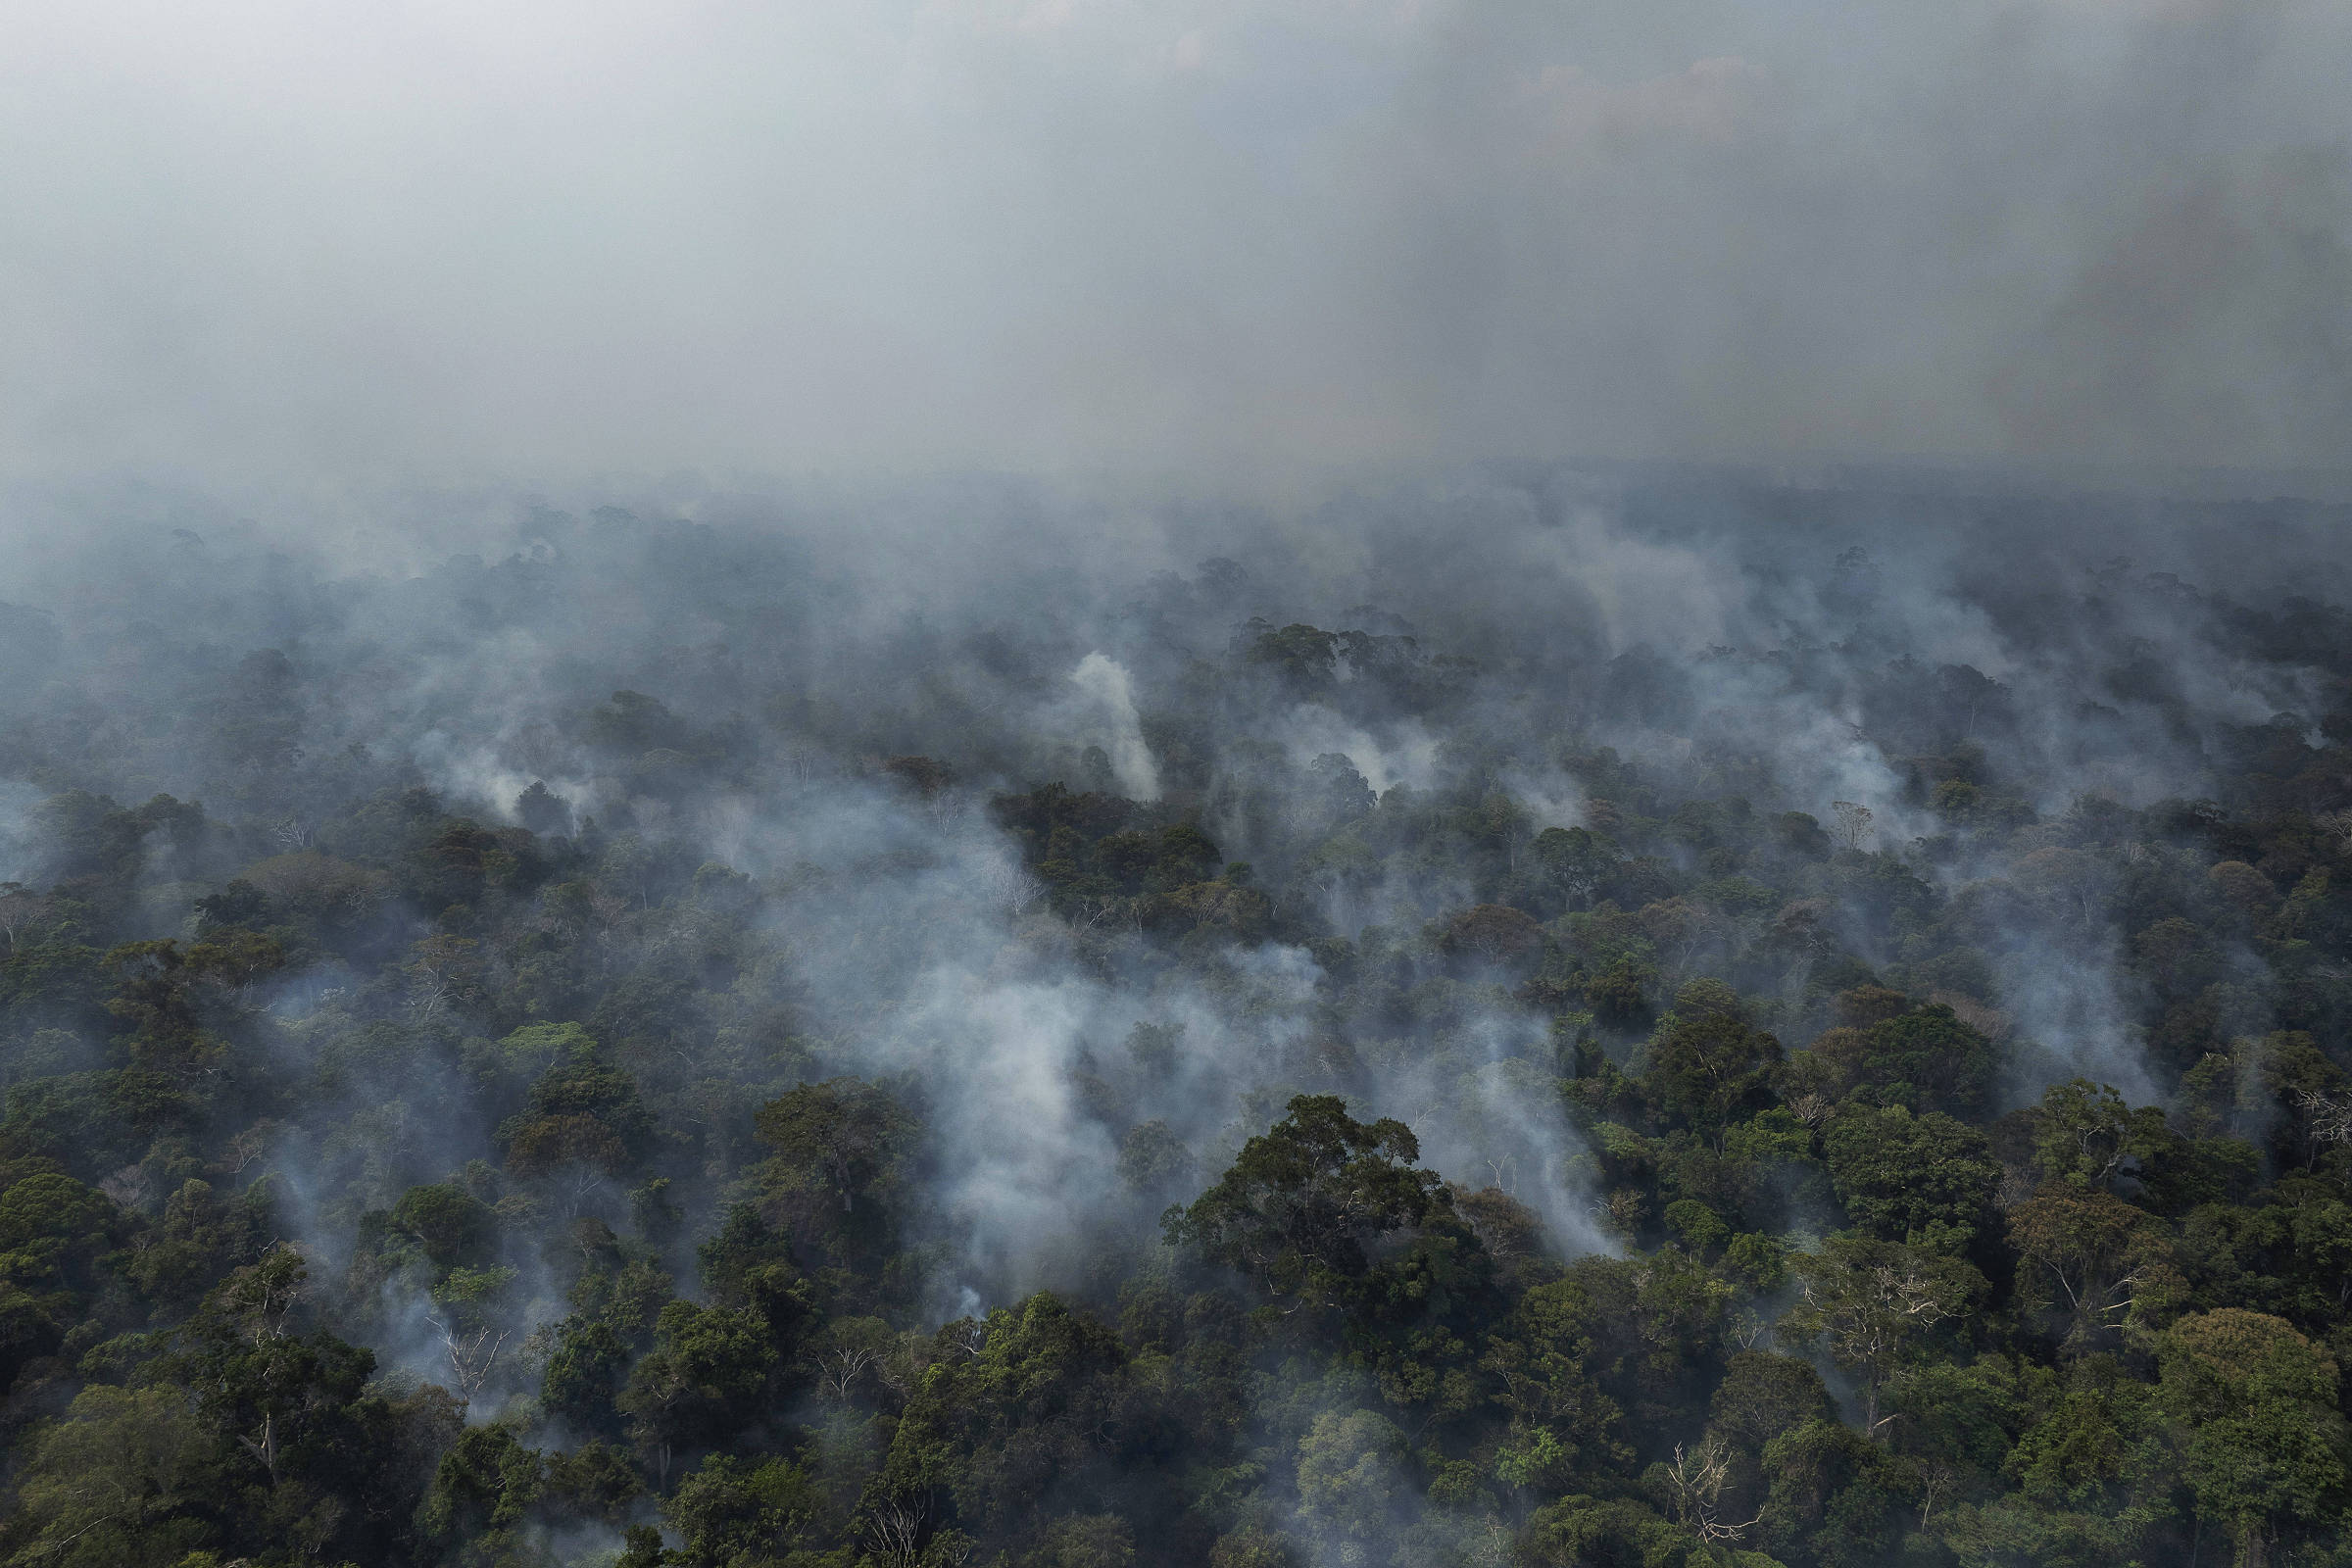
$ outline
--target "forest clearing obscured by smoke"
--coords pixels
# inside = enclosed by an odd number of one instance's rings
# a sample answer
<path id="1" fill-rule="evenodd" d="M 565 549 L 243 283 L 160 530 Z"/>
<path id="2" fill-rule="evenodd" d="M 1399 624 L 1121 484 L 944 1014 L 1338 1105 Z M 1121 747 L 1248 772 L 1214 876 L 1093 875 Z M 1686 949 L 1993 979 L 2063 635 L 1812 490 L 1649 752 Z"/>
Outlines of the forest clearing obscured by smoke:
<path id="1" fill-rule="evenodd" d="M 691 1563 L 2053 1562 L 2183 1559 L 2205 1536 L 2329 1561 L 2347 1484 L 2339 1397 L 2352 1000 L 2352 600 L 2338 505 L 2079 494 L 1893 472 L 1814 479 L 1655 466 L 1484 470 L 1286 510 L 1126 502 L 998 480 L 867 495 L 474 508 L 469 552 L 404 565 L 156 499 L 88 512 L 0 586 L 0 831 L 12 1518 L 11 1562 Z M 2243 1361 L 2272 1381 L 2242 1432 L 2200 1390 Z M 112 1513 L 68 1481 L 129 1430 L 163 1434 L 111 1459 Z M 2088 1446 L 2052 1481 L 2057 1425 Z"/>

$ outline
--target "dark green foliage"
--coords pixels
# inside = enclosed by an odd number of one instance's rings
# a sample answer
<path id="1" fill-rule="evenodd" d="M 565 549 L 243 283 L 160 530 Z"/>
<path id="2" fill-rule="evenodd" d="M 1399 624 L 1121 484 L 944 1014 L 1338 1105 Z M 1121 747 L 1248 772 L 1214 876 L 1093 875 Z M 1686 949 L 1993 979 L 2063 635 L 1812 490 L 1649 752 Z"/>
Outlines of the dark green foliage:
<path id="1" fill-rule="evenodd" d="M 675 1494 L 663 1502 L 662 1515 L 683 1540 L 679 1551 L 667 1560 L 687 1568 L 733 1568 L 750 1563 L 777 1562 L 807 1568 L 844 1560 L 843 1554 L 823 1552 L 823 1546 L 839 1538 L 842 1527 L 839 1506 L 803 1467 L 781 1456 L 754 1462 L 714 1453 L 680 1483 Z"/>
<path id="2" fill-rule="evenodd" d="M 1823 1157 L 1838 1197 L 1858 1228 L 1887 1241 L 1902 1241 L 1950 1252 L 1963 1252 L 1992 1219 L 1994 1189 L 2001 1175 L 1983 1134 L 1936 1111 L 1916 1116 L 1896 1104 L 1878 1111 L 1852 1105 L 1832 1119 L 1822 1135 Z"/>
<path id="3" fill-rule="evenodd" d="M 1351 1307 L 1379 1289 L 1369 1247 L 1419 1227 L 1450 1201 L 1437 1173 L 1413 1168 L 1419 1149 L 1409 1129 L 1390 1118 L 1366 1125 L 1353 1120 L 1339 1098 L 1300 1096 L 1290 1102 L 1289 1114 L 1267 1133 L 1251 1139 L 1226 1176 L 1188 1208 L 1170 1214 L 1164 1225 L 1171 1244 L 1198 1248 L 1204 1255 L 1249 1276 L 1268 1297 L 1311 1307 Z"/>
<path id="4" fill-rule="evenodd" d="M 494 1234 L 495 1218 L 487 1206 L 461 1187 L 445 1183 L 412 1188 L 392 1209 L 387 1221 L 390 1233 L 409 1239 L 430 1262 L 446 1266 L 482 1257 Z"/>
<path id="5" fill-rule="evenodd" d="M 723 1442 L 765 1416 L 778 1371 L 785 1365 L 787 1347 L 779 1346 L 769 1320 L 755 1307 L 708 1307 L 673 1300 L 662 1308 L 651 1349 L 637 1362 L 615 1403 L 641 1452 L 654 1456 L 664 1478 L 675 1457 Z"/>
<path id="6" fill-rule="evenodd" d="M 1673 1009 L 1646 1046 L 1644 1085 L 1662 1112 L 1718 1143 L 1726 1127 L 1741 1113 L 1762 1103 L 1766 1070 L 1781 1059 L 1780 1042 L 1750 1025 L 1736 993 L 1719 982 L 1694 982 L 1678 992 Z"/>
<path id="7" fill-rule="evenodd" d="M 620 1416 L 617 1402 L 633 1359 L 630 1344 L 609 1323 L 600 1319 L 574 1319 L 564 1322 L 541 1383 L 541 1401 L 550 1414 L 583 1434 L 610 1434 L 619 1431 Z"/>
<path id="8" fill-rule="evenodd" d="M 881 1472 L 867 1487 L 866 1510 L 912 1509 L 941 1528 L 954 1528 L 982 1541 L 1004 1541 L 1035 1519 L 1045 1497 L 1110 1478 L 1122 1460 L 1144 1457 L 1161 1437 L 1149 1393 L 1131 1388 L 1126 1377 L 1129 1354 L 1110 1330 L 1047 1294 L 998 1311 L 983 1324 L 951 1325 L 941 1332 L 930 1373 L 907 1402 Z"/>
<path id="9" fill-rule="evenodd" d="M 642 1157 L 652 1136 L 653 1122 L 632 1077 L 609 1063 L 593 1047 L 576 1047 L 532 1084 L 523 1111 L 502 1128 L 509 1167 L 521 1175 L 539 1175 L 573 1165 L 588 1165 L 612 1175 L 628 1170 Z"/>
<path id="10" fill-rule="evenodd" d="M 1648 1568 L 2009 1568 L 2339 1562 L 2352 1494 L 2352 698 L 2344 613 L 2051 564 L 2016 538 L 1966 568 L 2028 577 L 1972 608 L 2012 653 L 2003 678 L 1903 653 L 1912 604 L 1856 549 L 1767 597 L 1844 619 L 1686 658 L 1663 629 L 1629 649 L 1558 594 L 1537 638 L 1483 601 L 1406 623 L 1313 592 L 1216 560 L 1102 608 L 1057 565 L 985 624 L 911 591 L 844 631 L 823 567 L 740 529 L 541 514 L 527 554 L 270 599 L 275 649 L 236 643 L 238 583 L 179 550 L 133 626 L 98 596 L 72 619 L 0 607 L 0 641 L 34 677 L 0 694 L 0 842 L 25 882 L 0 884 L 0 1562 L 11 1568 L 528 1568 L 613 1555 L 628 1568 L 1467 1568 L 1471 1563 Z M 2203 709 L 2153 625 L 2297 710 L 2262 723 Z M 1817 797 L 1819 736 L 1875 752 L 1892 785 L 1870 808 Z M 1080 711 L 1068 675 L 1094 650 L 1126 671 L 1133 711 Z M 2193 778 L 2211 801 L 2108 799 L 2084 780 Z M 536 647 L 541 663 L 496 671 L 497 712 L 451 711 L 446 692 Z M 1808 491 L 1781 521 L 1797 541 L 1824 527 Z"/>
<path id="11" fill-rule="evenodd" d="M 1960 1021 L 1946 1005 L 1914 1008 L 1870 1026 L 1864 1061 L 1867 1080 L 1881 1086 L 1885 1101 L 1926 1110 L 1974 1111 L 1983 1106 L 1995 1068 L 1988 1041 L 1975 1029 Z"/>

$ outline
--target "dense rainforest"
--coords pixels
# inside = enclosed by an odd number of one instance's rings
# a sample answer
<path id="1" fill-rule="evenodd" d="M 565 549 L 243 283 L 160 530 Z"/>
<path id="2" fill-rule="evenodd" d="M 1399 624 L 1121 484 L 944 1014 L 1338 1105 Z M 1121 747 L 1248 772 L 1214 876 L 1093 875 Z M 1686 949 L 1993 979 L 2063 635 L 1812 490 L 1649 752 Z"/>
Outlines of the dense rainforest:
<path id="1" fill-rule="evenodd" d="M 2352 601 L 2346 509 L 1712 473 L 1501 473 L 1272 514 L 1083 503 L 993 482 L 861 503 L 696 498 L 506 509 L 436 559 L 386 563 L 354 528 L 293 544 L 194 505 L 138 497 L 0 579 L 0 1435 L 10 1568 L 613 1564 L 629 1568 L 1375 1568 L 2346 1563 L 2352 1555 Z"/>

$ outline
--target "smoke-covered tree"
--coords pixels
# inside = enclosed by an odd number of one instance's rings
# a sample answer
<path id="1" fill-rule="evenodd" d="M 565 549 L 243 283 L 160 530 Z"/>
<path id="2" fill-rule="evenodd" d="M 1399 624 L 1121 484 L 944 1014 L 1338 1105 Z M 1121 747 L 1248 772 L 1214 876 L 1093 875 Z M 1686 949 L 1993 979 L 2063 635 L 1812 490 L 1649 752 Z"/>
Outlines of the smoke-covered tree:
<path id="1" fill-rule="evenodd" d="M 1168 1213 L 1163 1223 L 1169 1241 L 1243 1273 L 1283 1309 L 1350 1309 L 1366 1300 L 1380 1244 L 1410 1233 L 1450 1202 L 1439 1174 L 1416 1167 L 1419 1145 L 1405 1125 L 1388 1117 L 1366 1125 L 1348 1116 L 1344 1100 L 1329 1095 L 1293 1098 L 1283 1120 L 1250 1141 L 1220 1180 L 1191 1205 Z"/>

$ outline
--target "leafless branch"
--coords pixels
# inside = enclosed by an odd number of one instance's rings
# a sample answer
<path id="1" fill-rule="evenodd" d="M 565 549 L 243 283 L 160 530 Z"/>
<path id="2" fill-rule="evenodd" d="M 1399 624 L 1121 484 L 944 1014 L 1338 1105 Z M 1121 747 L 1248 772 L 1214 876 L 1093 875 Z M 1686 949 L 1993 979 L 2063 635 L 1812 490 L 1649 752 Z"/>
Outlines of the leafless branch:
<path id="1" fill-rule="evenodd" d="M 1708 1546 L 1739 1542 L 1761 1518 L 1761 1513 L 1744 1522 L 1732 1523 L 1722 1517 L 1720 1498 L 1727 1481 L 1731 1454 L 1720 1440 L 1710 1435 L 1693 1453 L 1687 1454 L 1684 1446 L 1678 1444 L 1666 1472 L 1678 1520 Z"/>
<path id="2" fill-rule="evenodd" d="M 502 1330 L 493 1335 L 488 1326 L 468 1332 L 459 1329 L 452 1321 L 437 1318 L 432 1320 L 442 1342 L 451 1372 L 452 1388 L 462 1406 L 469 1406 L 493 1370 L 508 1334 Z"/>

